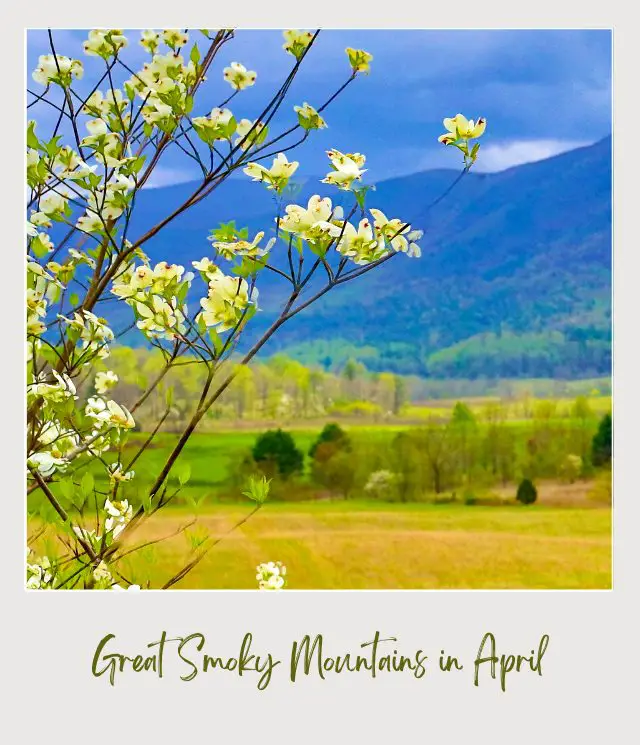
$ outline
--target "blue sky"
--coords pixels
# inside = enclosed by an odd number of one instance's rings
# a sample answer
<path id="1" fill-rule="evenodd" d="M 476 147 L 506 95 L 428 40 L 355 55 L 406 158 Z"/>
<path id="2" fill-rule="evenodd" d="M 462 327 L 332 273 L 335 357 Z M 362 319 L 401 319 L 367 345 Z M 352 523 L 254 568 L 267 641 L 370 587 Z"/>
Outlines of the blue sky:
<path id="1" fill-rule="evenodd" d="M 372 181 L 428 169 L 459 166 L 457 151 L 438 144 L 443 118 L 461 112 L 470 117 L 485 116 L 488 122 L 477 170 L 496 171 L 597 141 L 611 132 L 611 32 L 593 30 L 513 30 L 453 31 L 407 30 L 322 30 L 274 124 L 274 133 L 296 122 L 293 106 L 306 101 L 317 107 L 348 78 L 349 69 L 344 50 L 346 46 L 366 49 L 374 55 L 370 76 L 362 75 L 324 112 L 329 128 L 316 134 L 296 152 L 301 174 L 321 175 L 327 171 L 325 148 L 364 152 Z M 255 87 L 241 93 L 229 104 L 237 118 L 255 116 L 291 68 L 293 58 L 283 52 L 281 31 L 241 31 L 223 48 L 202 89 L 195 114 L 207 113 L 227 96 L 230 89 L 222 79 L 222 68 L 236 60 L 259 73 Z M 177 151 L 169 152 L 156 172 L 153 187 L 197 177 L 185 156 Z M 86 32 L 61 30 L 53 32 L 58 52 L 84 59 L 87 80 L 100 68 L 102 61 L 82 55 L 81 44 Z M 34 69 L 39 54 L 49 53 L 46 31 L 31 31 L 28 35 L 28 70 Z M 135 42 L 125 52 L 131 66 L 138 68 L 148 56 Z M 55 111 L 37 106 L 38 131 L 45 133 Z M 29 73 L 28 89 L 39 90 Z M 132 42 L 138 39 L 137 31 L 127 32 Z M 194 30 L 193 39 L 203 38 Z"/>

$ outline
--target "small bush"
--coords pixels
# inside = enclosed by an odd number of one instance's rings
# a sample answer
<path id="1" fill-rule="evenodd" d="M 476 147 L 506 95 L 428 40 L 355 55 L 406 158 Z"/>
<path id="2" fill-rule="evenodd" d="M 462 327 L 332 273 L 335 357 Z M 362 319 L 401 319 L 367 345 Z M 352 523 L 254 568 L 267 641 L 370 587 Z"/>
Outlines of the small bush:
<path id="1" fill-rule="evenodd" d="M 567 454 L 561 465 L 561 474 L 565 480 L 572 484 L 582 475 L 584 467 L 583 461 L 580 456 L 573 454 Z"/>
<path id="2" fill-rule="evenodd" d="M 388 499 L 390 498 L 395 479 L 395 474 L 388 470 L 378 470 L 371 473 L 364 487 L 364 492 L 369 496 L 379 499 Z"/>
<path id="3" fill-rule="evenodd" d="M 516 499 L 520 502 L 525 505 L 533 504 L 537 498 L 537 490 L 533 483 L 530 479 L 525 478 L 521 482 L 517 489 Z"/>
<path id="4" fill-rule="evenodd" d="M 291 434 L 280 429 L 266 431 L 258 437 L 252 451 L 253 458 L 263 472 L 269 477 L 279 477 L 286 479 L 294 474 L 302 471 L 304 458 L 303 454 L 296 446 Z"/>
<path id="5" fill-rule="evenodd" d="M 325 460 L 315 459 L 312 466 L 312 474 L 314 481 L 333 492 L 341 494 L 344 498 L 348 498 L 351 494 L 355 485 L 356 476 L 353 460 L 347 452 L 338 452 L 331 455 L 331 457 Z M 332 447 L 328 442 L 319 447 L 317 452 L 320 453 L 323 448 Z"/>
<path id="6" fill-rule="evenodd" d="M 478 504 L 478 498 L 473 491 L 468 490 L 463 493 L 463 503 L 468 506 L 472 506 Z"/>
<path id="7" fill-rule="evenodd" d="M 351 444 L 348 436 L 342 428 L 337 423 L 327 423 L 324 427 L 320 434 L 309 450 L 309 456 L 315 458 L 318 447 L 330 443 L 334 445 L 333 452 L 351 449 Z"/>
<path id="8" fill-rule="evenodd" d="M 592 440 L 592 461 L 594 466 L 604 466 L 611 463 L 612 455 L 612 418 L 610 414 L 606 414 L 601 420 L 597 431 Z"/>

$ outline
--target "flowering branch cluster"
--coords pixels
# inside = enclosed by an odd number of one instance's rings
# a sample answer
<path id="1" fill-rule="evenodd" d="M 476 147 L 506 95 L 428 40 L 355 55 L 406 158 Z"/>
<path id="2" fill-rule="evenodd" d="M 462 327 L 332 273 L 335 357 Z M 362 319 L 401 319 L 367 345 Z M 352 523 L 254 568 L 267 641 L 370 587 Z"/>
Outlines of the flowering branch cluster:
<path id="1" fill-rule="evenodd" d="M 32 106 L 57 112 L 52 136 L 42 136 L 34 119 L 28 122 L 26 176 L 29 189 L 27 229 L 27 450 L 28 490 L 41 496 L 40 519 L 45 521 L 51 507 L 62 530 L 67 554 L 59 560 L 47 556 L 27 562 L 28 587 L 138 587 L 117 568 L 126 541 L 139 523 L 172 500 L 189 477 L 178 477 L 179 487 L 170 492 L 169 479 L 182 450 L 203 416 L 234 379 L 239 366 L 230 362 L 245 326 L 259 309 L 257 282 L 262 272 L 271 272 L 290 285 L 289 296 L 276 320 L 240 361 L 246 364 L 281 325 L 336 286 L 362 275 L 399 253 L 418 258 L 420 233 L 399 217 L 389 218 L 379 209 L 365 207 L 365 155 L 328 150 L 330 170 L 321 182 L 353 197 L 353 206 L 347 214 L 327 196 L 313 195 L 306 206 L 283 203 L 285 191 L 300 164 L 285 154 L 327 124 L 321 113 L 360 74 L 369 72 L 372 55 L 348 47 L 349 76 L 332 96 L 315 108 L 307 102 L 291 107 L 296 119 L 284 132 L 272 134 L 273 121 L 319 32 L 285 30 L 283 50 L 293 58 L 291 71 L 265 108 L 255 118 L 237 116 L 226 104 L 258 81 L 257 73 L 236 61 L 227 62 L 218 74 L 229 95 L 196 115 L 206 82 L 235 31 L 202 29 L 203 50 L 186 29 L 143 30 L 138 41 L 150 58 L 136 71 L 124 59 L 129 40 L 121 29 L 92 30 L 83 45 L 85 56 L 98 58 L 103 68 L 94 85 L 77 88 L 84 80 L 84 62 L 58 53 L 50 31 L 51 54 L 42 55 L 31 77 L 44 91 L 29 91 Z M 252 237 L 231 222 L 210 231 L 211 254 L 191 263 L 193 271 L 165 260 L 152 265 L 142 247 L 176 218 L 213 192 L 237 169 L 275 194 L 278 208 L 274 223 Z M 136 410 L 176 364 L 202 364 L 207 378 L 190 420 L 150 487 L 134 495 L 136 461 L 156 436 L 171 409 L 171 397 L 153 432 L 136 448 L 130 440 Z M 170 146 L 198 165 L 202 178 L 187 199 L 143 234 L 133 236 L 132 221 L 137 196 Z M 119 379 L 107 366 L 111 346 L 132 327 L 163 354 L 164 368 L 130 410 L 115 400 Z M 459 117 L 450 121 L 447 143 L 461 147 L 470 166 L 478 152 L 462 148 L 485 127 Z M 131 323 L 115 332 L 100 312 L 109 303 L 120 303 L 129 308 Z M 284 585 L 284 568 L 276 563 L 260 571 L 265 586 Z M 173 586 L 202 558 L 202 546 L 195 557 L 164 586 Z M 317 290 L 316 275 L 324 273 L 327 282 Z"/>

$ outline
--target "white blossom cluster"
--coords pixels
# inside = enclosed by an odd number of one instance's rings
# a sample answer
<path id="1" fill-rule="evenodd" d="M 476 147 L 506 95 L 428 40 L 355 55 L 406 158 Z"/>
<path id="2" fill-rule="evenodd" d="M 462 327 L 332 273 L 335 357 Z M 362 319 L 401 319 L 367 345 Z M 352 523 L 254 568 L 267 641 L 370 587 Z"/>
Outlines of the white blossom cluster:
<path id="1" fill-rule="evenodd" d="M 394 484 L 396 479 L 396 474 L 386 469 L 381 469 L 371 473 L 364 487 L 365 492 L 375 497 L 381 497 L 387 494 Z"/>
<path id="2" fill-rule="evenodd" d="M 114 280 L 111 292 L 131 306 L 137 318 L 137 326 L 148 338 L 162 338 L 170 340 L 184 335 L 187 330 L 185 323 L 187 312 L 187 306 L 179 300 L 179 296 L 187 292 L 194 274 L 189 273 L 183 277 L 185 267 L 160 261 L 153 269 L 147 264 L 136 266 L 130 266 Z"/>
<path id="3" fill-rule="evenodd" d="M 198 317 L 206 327 L 214 327 L 221 332 L 232 329 L 239 324 L 250 305 L 257 306 L 258 288 L 251 288 L 245 278 L 225 275 L 209 258 L 205 257 L 201 261 L 193 261 L 194 268 L 198 270 L 208 286 L 208 295 L 200 300 L 202 310 Z M 223 242 L 213 242 L 214 246 L 224 258 L 230 258 L 237 256 L 257 256 L 261 254 L 257 245 L 264 234 L 258 234 L 251 244 L 245 241 Z"/>
<path id="4" fill-rule="evenodd" d="M 117 591 L 130 590 L 134 591 L 142 589 L 136 584 L 131 584 L 124 588 L 114 580 L 110 569 L 104 561 L 100 561 L 93 571 L 92 576 L 94 584 L 94 589 L 113 590 Z"/>
<path id="5" fill-rule="evenodd" d="M 40 557 L 32 556 L 33 552 L 28 546 L 25 554 L 27 558 L 26 567 L 26 589 L 55 589 L 57 579 L 55 569 L 48 557 Z"/>
<path id="6" fill-rule="evenodd" d="M 261 590 L 279 590 L 284 588 L 286 583 L 286 567 L 280 562 L 266 562 L 257 566 L 256 571 L 257 571 L 256 578 L 258 582 L 258 588 Z"/>
<path id="7" fill-rule="evenodd" d="M 298 205 L 288 205 L 285 209 L 285 215 L 277 221 L 279 229 L 300 237 L 312 247 L 315 253 L 325 253 L 331 245 L 343 256 L 350 259 L 357 264 L 368 264 L 385 256 L 392 251 L 404 253 L 411 257 L 420 257 L 420 248 L 415 242 L 422 234 L 398 218 L 389 219 L 382 211 L 374 208 L 369 210 L 373 219 L 365 217 L 356 225 L 342 219 L 344 211 L 340 208 L 333 208 L 331 198 L 315 195 L 310 198 L 306 207 Z"/>

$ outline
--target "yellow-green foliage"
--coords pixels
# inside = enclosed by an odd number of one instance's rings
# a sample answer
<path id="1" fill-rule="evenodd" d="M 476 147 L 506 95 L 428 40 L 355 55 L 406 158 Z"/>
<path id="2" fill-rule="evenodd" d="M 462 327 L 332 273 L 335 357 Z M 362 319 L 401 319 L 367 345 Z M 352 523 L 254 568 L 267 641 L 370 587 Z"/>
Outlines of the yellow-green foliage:
<path id="1" fill-rule="evenodd" d="M 612 473 L 610 469 L 605 469 L 598 473 L 593 484 L 592 488 L 589 493 L 589 497 L 596 503 L 611 505 L 613 492 Z"/>

